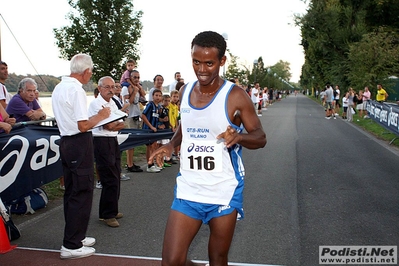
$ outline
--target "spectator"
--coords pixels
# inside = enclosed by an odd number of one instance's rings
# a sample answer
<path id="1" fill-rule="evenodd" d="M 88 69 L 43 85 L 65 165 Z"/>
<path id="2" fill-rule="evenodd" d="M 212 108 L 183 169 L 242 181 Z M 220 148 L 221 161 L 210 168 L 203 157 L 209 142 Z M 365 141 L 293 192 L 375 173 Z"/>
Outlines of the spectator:
<path id="1" fill-rule="evenodd" d="M 87 106 L 87 100 L 86 93 L 82 87 L 82 84 L 87 84 L 91 79 L 93 68 L 93 63 L 91 57 L 85 54 L 78 54 L 72 57 L 70 64 L 70 68 L 71 72 L 70 76 L 64 76 L 61 81 L 55 88 L 52 94 L 52 104 L 54 113 L 61 136 L 60 145 L 59 145 L 64 175 L 65 188 L 64 199 L 64 210 L 65 222 L 64 237 L 60 255 L 61 259 L 70 259 L 86 257 L 95 254 L 95 249 L 91 247 L 95 244 L 95 239 L 91 237 L 86 237 L 86 233 L 89 221 L 93 197 L 94 171 L 93 140 L 91 129 L 102 120 L 110 116 L 110 107 L 102 108 L 96 115 L 89 117 L 86 108 L 81 108 Z"/>
<path id="2" fill-rule="evenodd" d="M 128 116 L 125 120 L 125 128 L 136 129 L 141 129 L 141 123 L 140 118 L 141 114 L 140 105 L 140 101 L 139 103 L 140 97 L 145 97 L 145 92 L 142 87 L 140 83 L 140 72 L 134 69 L 131 73 L 131 81 L 133 85 L 131 85 L 128 87 L 125 86 L 122 88 L 121 95 L 126 103 L 129 103 L 128 112 Z M 127 171 L 132 172 L 143 172 L 140 166 L 134 164 L 134 148 L 133 148 L 126 151 Z"/>
<path id="3" fill-rule="evenodd" d="M 120 83 L 123 88 L 124 86 L 129 87 L 131 84 L 132 86 L 131 76 L 131 72 L 136 68 L 136 64 L 135 60 L 131 59 L 129 59 L 126 63 L 126 69 L 122 75 L 119 83 Z"/>
<path id="4" fill-rule="evenodd" d="M 36 89 L 35 92 L 35 97 L 36 101 L 40 107 L 41 109 L 42 107 L 42 105 L 39 99 L 40 94 L 39 90 Z"/>
<path id="5" fill-rule="evenodd" d="M 181 73 L 179 72 L 175 72 L 174 76 L 174 80 L 169 86 L 169 90 L 170 94 L 173 90 L 176 90 L 176 86 L 179 81 L 180 81 L 181 77 Z M 183 83 L 184 85 L 184 81 L 182 81 Z"/>
<path id="6" fill-rule="evenodd" d="M 339 114 L 340 106 L 341 108 L 340 103 L 340 90 L 339 85 L 336 85 L 335 88 L 334 93 L 335 91 L 334 95 L 335 107 L 335 115 L 337 116 Z"/>
<path id="7" fill-rule="evenodd" d="M 175 90 L 179 91 L 181 87 L 185 84 L 184 82 L 180 80 L 181 81 L 177 82 L 175 89 Z"/>
<path id="8" fill-rule="evenodd" d="M 7 80 L 8 76 L 8 68 L 7 64 L 3 61 L 0 61 L 0 103 L 6 110 L 7 105 L 13 96 L 7 91 L 7 89 L 5 85 L 5 81 Z"/>
<path id="9" fill-rule="evenodd" d="M 35 92 L 37 89 L 37 84 L 35 80 L 31 78 L 24 78 L 19 82 L 18 87 L 18 93 L 12 98 L 7 106 L 6 110 L 9 114 L 13 114 L 17 122 L 32 121 L 42 120 L 46 118 L 46 114 L 42 110 L 36 100 Z"/>
<path id="10" fill-rule="evenodd" d="M 367 101 L 371 99 L 371 92 L 370 92 L 368 87 L 367 86 L 364 88 L 363 97 L 363 101 L 364 109 L 363 107 L 364 113 L 365 113 L 364 118 L 369 118 L 368 113 L 366 107 L 366 105 Z M 363 113 L 361 112 L 360 112 L 362 117 Z"/>
<path id="11" fill-rule="evenodd" d="M 273 103 L 273 98 L 274 92 L 272 88 L 270 88 L 268 92 L 269 105 L 272 105 Z"/>
<path id="12" fill-rule="evenodd" d="M 114 93 L 113 97 L 111 98 L 115 103 L 117 105 L 118 109 L 124 112 L 128 113 L 128 108 L 130 105 L 130 103 L 124 103 L 123 98 L 121 95 L 122 86 L 121 85 L 119 82 L 115 82 L 115 86 Z M 122 181 L 126 181 L 130 180 L 130 178 L 129 176 L 125 174 L 121 174 L 120 179 Z"/>
<path id="13" fill-rule="evenodd" d="M 96 183 L 95 187 L 98 189 L 102 189 L 102 183 L 101 185 L 100 174 L 99 176 L 97 168 L 95 165 L 95 171 L 97 180 Z M 99 90 L 98 87 L 94 89 L 93 94 L 93 95 L 95 99 L 97 98 L 99 94 Z"/>
<path id="14" fill-rule="evenodd" d="M 220 34 L 208 31 L 198 34 L 192 42 L 191 53 L 194 71 L 197 75 L 198 81 L 188 84 L 179 92 L 182 112 L 180 125 L 171 141 L 152 154 L 148 162 L 152 163 L 155 158 L 159 166 L 165 154 L 171 154 L 175 146 L 182 145 L 180 171 L 177 177 L 177 184 L 175 188 L 175 198 L 173 202 L 166 227 L 162 255 L 162 265 L 185 265 L 189 248 L 202 223 L 209 224 L 210 232 L 208 251 L 210 265 L 227 265 L 229 248 L 232 240 L 238 214 L 243 215 L 242 208 L 242 198 L 244 175 L 244 170 L 241 159 L 241 153 L 242 145 L 247 148 L 254 149 L 264 147 L 266 143 L 266 137 L 252 102 L 242 89 L 230 82 L 223 80 L 219 75 L 220 68 L 225 64 L 226 58 L 225 54 L 226 42 Z M 187 129 L 204 129 L 203 139 L 196 138 Z M 197 146 L 209 145 L 216 150 L 204 152 L 191 148 Z M 237 117 L 236 110 L 240 110 L 241 114 Z M 206 165 L 201 163 L 204 159 Z"/>
<path id="15" fill-rule="evenodd" d="M 179 124 L 179 119 L 178 121 L 179 115 L 179 90 L 175 90 L 171 92 L 171 101 L 169 105 L 169 119 L 170 125 L 174 133 L 177 129 Z M 174 147 L 174 151 L 171 159 L 173 164 L 176 164 L 179 159 L 178 156 L 179 156 L 180 146 Z"/>
<path id="16" fill-rule="evenodd" d="M 259 90 L 259 84 L 260 83 L 256 82 L 254 87 L 251 90 L 251 99 L 253 103 L 255 109 L 256 111 L 259 103 L 259 96 L 258 98 Z M 258 115 L 259 117 L 259 114 Z"/>
<path id="17" fill-rule="evenodd" d="M 322 104 L 322 105 L 325 109 L 325 101 L 326 103 L 325 98 L 325 87 L 320 93 L 320 100 Z M 326 109 L 325 110 L 326 112 Z"/>
<path id="18" fill-rule="evenodd" d="M 0 133 L 4 133 L 9 134 L 11 130 L 13 125 L 15 124 L 16 120 L 15 118 L 9 116 L 9 115 L 6 111 L 2 105 L 0 105 Z"/>
<path id="19" fill-rule="evenodd" d="M 356 94 L 356 110 L 360 111 L 359 112 L 360 117 L 363 117 L 363 111 L 365 108 L 365 103 L 363 101 L 363 90 L 359 90 L 359 92 L 360 93 Z"/>
<path id="20" fill-rule="evenodd" d="M 118 202 L 120 194 L 121 157 L 121 153 L 119 149 L 117 138 L 118 131 L 125 127 L 122 119 L 95 128 L 92 131 L 94 138 L 94 153 L 97 171 L 101 181 L 102 187 L 101 195 L 99 205 L 99 218 L 111 227 L 119 227 L 119 222 L 115 219 L 119 219 L 123 217 L 122 213 L 118 212 Z M 115 84 L 114 80 L 108 76 L 104 76 L 98 82 L 99 96 L 91 102 L 88 111 L 88 116 L 95 116 L 104 106 L 109 107 L 111 111 L 119 110 L 112 98 L 114 94 Z"/>
<path id="21" fill-rule="evenodd" d="M 258 92 L 259 90 L 258 97 L 257 112 L 258 116 L 262 116 L 262 112 L 263 96 L 263 92 L 261 88 L 259 86 L 258 88 Z"/>
<path id="22" fill-rule="evenodd" d="M 118 107 L 118 109 L 124 112 L 128 113 L 128 109 L 130 105 L 130 103 L 124 103 L 123 97 L 122 97 L 121 93 L 122 87 L 120 83 L 119 82 L 115 82 L 115 85 L 114 94 L 112 98 L 112 99 Z"/>
<path id="23" fill-rule="evenodd" d="M 263 106 L 262 110 L 267 110 L 268 100 L 268 89 L 269 88 L 265 87 L 262 94 L 263 98 L 262 100 Z"/>
<path id="24" fill-rule="evenodd" d="M 149 129 L 153 131 L 153 132 L 157 132 L 158 128 L 159 117 L 160 109 L 160 103 L 162 99 L 162 91 L 158 89 L 153 89 L 153 101 L 149 101 L 144 110 L 141 116 L 143 120 L 143 129 Z M 150 155 L 158 146 L 156 140 L 150 144 L 146 144 L 146 156 L 147 162 L 149 159 Z M 154 173 L 160 172 L 162 169 L 161 167 L 157 167 L 153 162 L 149 162 L 148 161 L 147 172 Z"/>
<path id="25" fill-rule="evenodd" d="M 325 92 L 326 104 L 326 119 L 330 119 L 332 116 L 335 120 L 336 119 L 335 115 L 335 111 L 333 107 L 333 103 L 334 99 L 333 95 L 333 91 L 332 87 L 328 84 L 327 84 Z"/>
<path id="26" fill-rule="evenodd" d="M 376 101 L 378 101 L 380 103 L 385 102 L 387 99 L 389 95 L 388 94 L 383 88 L 381 84 L 378 84 L 377 86 L 377 90 Z"/>
<path id="27" fill-rule="evenodd" d="M 342 119 L 347 120 L 347 113 L 349 98 L 349 92 L 346 92 L 343 98 L 342 99 L 342 104 L 343 108 Z"/>
<path id="28" fill-rule="evenodd" d="M 163 95 L 162 98 L 162 105 L 160 105 L 159 124 L 158 128 L 161 129 L 171 129 L 171 127 L 169 119 L 169 109 L 171 100 L 171 96 L 169 95 Z M 163 167 L 169 167 L 173 164 L 172 157 L 166 156 L 165 155 Z M 163 139 L 158 141 L 158 147 L 168 143 L 170 139 Z"/>
<path id="29" fill-rule="evenodd" d="M 148 97 L 148 101 L 150 102 L 153 101 L 153 91 L 156 89 L 158 89 L 162 91 L 163 87 L 162 87 L 164 80 L 162 75 L 157 74 L 153 79 L 154 85 L 154 87 L 150 89 Z"/>
<path id="30" fill-rule="evenodd" d="M 353 121 L 353 116 L 354 112 L 355 112 L 353 108 L 354 104 L 355 92 L 351 87 L 349 90 L 348 101 L 347 116 L 347 120 L 348 122 Z"/>

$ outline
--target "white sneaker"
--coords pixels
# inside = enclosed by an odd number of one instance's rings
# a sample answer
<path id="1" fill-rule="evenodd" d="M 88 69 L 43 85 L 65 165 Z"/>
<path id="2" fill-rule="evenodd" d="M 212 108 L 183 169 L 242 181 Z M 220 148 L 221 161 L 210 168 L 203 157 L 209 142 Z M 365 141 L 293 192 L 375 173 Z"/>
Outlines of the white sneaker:
<path id="1" fill-rule="evenodd" d="M 154 165 L 150 167 L 147 166 L 147 172 L 153 173 L 157 173 L 161 171 L 162 170 L 158 170 L 160 169 Z"/>
<path id="2" fill-rule="evenodd" d="M 159 170 L 160 171 L 164 168 L 162 167 L 157 166 L 159 165 L 154 164 L 155 168 Z"/>
<path id="3" fill-rule="evenodd" d="M 121 181 L 125 181 L 130 180 L 130 177 L 124 174 L 122 174 L 120 179 Z"/>
<path id="4" fill-rule="evenodd" d="M 100 181 L 97 181 L 96 184 L 96 188 L 98 189 L 102 189 L 102 185 Z"/>
<path id="5" fill-rule="evenodd" d="M 60 258 L 63 259 L 73 259 L 87 257 L 92 255 L 95 253 L 95 249 L 91 247 L 86 247 L 84 246 L 78 249 L 69 249 L 62 246 L 61 249 Z"/>
<path id="6" fill-rule="evenodd" d="M 84 246 L 89 247 L 93 246 L 96 242 L 96 239 L 92 237 L 86 237 L 81 241 L 83 245 Z"/>
<path id="7" fill-rule="evenodd" d="M 262 114 L 258 114 L 258 116 L 262 116 Z"/>

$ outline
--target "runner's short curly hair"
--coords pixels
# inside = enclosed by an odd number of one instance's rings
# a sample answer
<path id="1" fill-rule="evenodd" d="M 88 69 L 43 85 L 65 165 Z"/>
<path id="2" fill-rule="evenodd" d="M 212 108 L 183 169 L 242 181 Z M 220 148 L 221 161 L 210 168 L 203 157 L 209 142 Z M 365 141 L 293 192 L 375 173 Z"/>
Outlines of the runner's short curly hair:
<path id="1" fill-rule="evenodd" d="M 215 32 L 211 31 L 205 31 L 196 35 L 191 44 L 192 49 L 194 45 L 198 45 L 198 46 L 211 48 L 213 47 L 217 48 L 219 53 L 218 55 L 219 61 L 225 55 L 226 47 L 226 42 L 223 36 Z"/>

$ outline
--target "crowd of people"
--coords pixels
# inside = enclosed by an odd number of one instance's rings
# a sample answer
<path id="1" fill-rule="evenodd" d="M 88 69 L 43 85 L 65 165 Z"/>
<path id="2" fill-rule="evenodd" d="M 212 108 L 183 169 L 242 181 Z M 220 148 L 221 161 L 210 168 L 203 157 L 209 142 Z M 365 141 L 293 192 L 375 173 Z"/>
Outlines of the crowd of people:
<path id="1" fill-rule="evenodd" d="M 325 110 L 326 115 L 325 118 L 329 119 L 333 118 L 334 119 L 341 114 L 342 119 L 349 122 L 353 120 L 353 115 L 357 113 L 359 114 L 359 117 L 365 118 L 369 118 L 368 113 L 366 109 L 366 105 L 367 101 L 372 99 L 372 96 L 368 86 L 365 86 L 364 89 L 357 92 L 351 87 L 345 92 L 341 95 L 341 91 L 339 85 L 336 85 L 333 90 L 333 85 L 327 84 L 324 89 L 319 92 L 319 90 L 315 91 L 316 98 L 320 100 Z M 386 101 L 389 95 L 383 88 L 381 84 L 377 84 L 377 94 L 375 100 L 381 103 Z"/>
<path id="2" fill-rule="evenodd" d="M 59 145 L 63 172 L 64 199 L 63 203 L 65 226 L 60 258 L 67 259 L 86 257 L 95 253 L 96 238 L 86 236 L 93 201 L 94 175 L 95 170 L 102 188 L 99 205 L 99 219 L 111 227 L 118 227 L 123 214 L 119 209 L 118 202 L 120 194 L 121 168 L 121 154 L 116 136 L 122 128 L 146 129 L 155 132 L 166 128 L 174 132 L 172 139 L 159 140 L 147 145 L 147 173 L 158 173 L 164 168 L 180 163 L 176 181 L 175 194 L 165 231 L 162 258 L 162 265 L 193 265 L 187 258 L 187 253 L 192 240 L 202 223 L 210 225 L 209 257 L 210 265 L 227 265 L 227 258 L 237 219 L 244 217 L 243 206 L 244 168 L 242 164 L 242 147 L 253 149 L 263 148 L 266 144 L 266 135 L 258 118 L 259 112 L 244 89 L 233 82 L 222 79 L 219 75 L 220 68 L 226 63 L 226 42 L 220 34 L 210 31 L 199 33 L 190 44 L 194 72 L 199 80 L 185 84 L 179 71 L 175 73 L 175 80 L 169 87 L 169 96 L 162 93 L 163 75 L 156 75 L 147 102 L 135 61 L 130 59 L 126 64 L 126 70 L 118 81 L 107 75 L 98 80 L 97 95 L 86 110 L 87 98 L 82 85 L 90 82 L 93 72 L 93 60 L 88 54 L 77 54 L 70 60 L 70 75 L 63 77 L 52 93 L 53 111 L 61 137 Z M 0 100 L 0 129 L 9 134 L 13 125 L 18 121 L 41 120 L 47 118 L 37 100 L 37 84 L 32 78 L 25 78 L 20 82 L 17 95 L 11 96 L 4 85 L 8 73 L 6 64 L 1 61 L 0 76 L 1 87 Z M 134 149 L 127 151 L 126 169 L 130 172 L 140 172 L 144 170 L 133 162 Z M 126 111 L 127 119 L 103 123 L 116 110 Z M 192 147 L 205 145 L 213 148 L 206 151 Z M 261 111 L 271 99 L 267 97 L 260 99 L 266 103 L 260 105 Z M 194 128 L 200 134 L 191 134 Z"/>

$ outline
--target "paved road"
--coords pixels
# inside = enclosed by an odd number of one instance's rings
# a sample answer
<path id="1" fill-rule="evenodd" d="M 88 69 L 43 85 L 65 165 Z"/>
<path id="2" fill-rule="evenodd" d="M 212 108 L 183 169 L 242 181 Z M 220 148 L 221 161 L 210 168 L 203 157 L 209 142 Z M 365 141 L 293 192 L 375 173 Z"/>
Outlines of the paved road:
<path id="1" fill-rule="evenodd" d="M 395 245 L 399 243 L 398 217 L 399 197 L 399 152 L 339 118 L 335 120 L 326 120 L 321 106 L 302 95 L 289 97 L 269 107 L 260 118 L 267 135 L 268 142 L 265 148 L 253 151 L 244 150 L 244 163 L 246 167 L 245 210 L 245 220 L 238 222 L 229 258 L 236 265 L 250 264 L 263 265 L 318 265 L 318 246 L 323 245 Z M 95 247 L 98 253 L 155 258 L 161 257 L 163 233 L 171 201 L 177 164 L 157 174 L 143 173 L 131 174 L 132 180 L 122 182 L 120 209 L 125 215 L 119 228 L 109 228 L 97 219 L 99 190 L 95 190 L 95 197 L 88 235 L 96 237 L 97 241 Z M 22 247 L 38 248 L 58 251 L 62 243 L 63 215 L 61 201 L 51 202 L 47 208 L 27 217 L 14 217 L 14 221 L 22 231 L 22 237 L 12 243 Z M 193 243 L 189 253 L 190 260 L 207 261 L 207 241 L 209 232 L 207 226 L 203 226 Z M 0 265 L 6 265 L 1 262 L 6 259 L 0 255 Z"/>

